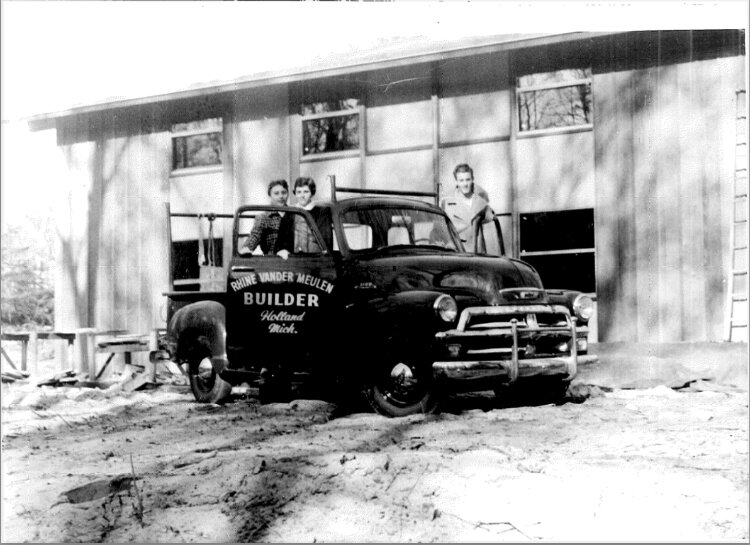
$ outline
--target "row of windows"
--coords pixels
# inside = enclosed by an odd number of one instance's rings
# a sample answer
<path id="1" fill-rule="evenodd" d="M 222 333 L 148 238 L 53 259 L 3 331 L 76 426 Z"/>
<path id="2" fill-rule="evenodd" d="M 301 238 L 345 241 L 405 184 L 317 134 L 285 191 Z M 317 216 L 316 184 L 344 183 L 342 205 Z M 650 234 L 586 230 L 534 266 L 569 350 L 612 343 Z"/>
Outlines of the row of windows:
<path id="1" fill-rule="evenodd" d="M 591 70 L 587 69 L 568 69 L 519 77 L 516 82 L 517 114 L 517 127 L 519 132 L 524 132 L 592 124 L 592 111 Z M 299 113 L 302 117 L 302 155 L 306 156 L 360 149 L 360 101 L 354 97 L 340 100 L 304 103 L 300 105 Z M 173 170 L 222 164 L 222 136 L 221 119 L 209 119 L 194 122 L 177 124 L 172 127 Z"/>

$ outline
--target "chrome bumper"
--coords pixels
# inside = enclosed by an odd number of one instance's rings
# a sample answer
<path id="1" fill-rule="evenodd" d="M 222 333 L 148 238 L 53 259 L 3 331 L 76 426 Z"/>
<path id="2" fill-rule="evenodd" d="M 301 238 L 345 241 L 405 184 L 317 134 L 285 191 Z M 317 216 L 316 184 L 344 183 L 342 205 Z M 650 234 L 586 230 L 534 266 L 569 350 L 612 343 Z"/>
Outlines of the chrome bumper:
<path id="1" fill-rule="evenodd" d="M 579 365 L 597 363 L 598 355 L 578 355 L 576 317 L 568 317 L 568 325 L 554 327 L 520 326 L 515 318 L 511 320 L 509 327 L 499 327 L 480 332 L 466 330 L 468 317 L 472 313 L 502 315 L 503 308 L 466 308 L 456 329 L 436 334 L 436 340 L 446 344 L 458 344 L 476 337 L 491 338 L 512 338 L 512 348 L 492 350 L 489 352 L 498 353 L 505 352 L 510 356 L 502 359 L 468 359 L 459 357 L 444 361 L 435 361 L 432 366 L 435 379 L 466 379 L 501 378 L 511 383 L 520 378 L 539 376 L 560 376 L 565 380 L 571 380 L 576 376 Z M 556 332 L 570 333 L 570 354 L 539 358 L 519 358 L 519 333 L 530 334 L 542 334 Z M 540 306 L 528 306 L 531 310 L 545 309 Z"/>
<path id="2" fill-rule="evenodd" d="M 544 358 L 500 360 L 485 360 L 437 361 L 433 363 L 433 373 L 436 378 L 443 379 L 452 379 L 504 378 L 512 383 L 519 378 L 538 376 L 562 375 L 566 381 L 576 376 L 578 366 L 592 364 L 598 362 L 598 356 L 594 355 L 572 356 Z"/>

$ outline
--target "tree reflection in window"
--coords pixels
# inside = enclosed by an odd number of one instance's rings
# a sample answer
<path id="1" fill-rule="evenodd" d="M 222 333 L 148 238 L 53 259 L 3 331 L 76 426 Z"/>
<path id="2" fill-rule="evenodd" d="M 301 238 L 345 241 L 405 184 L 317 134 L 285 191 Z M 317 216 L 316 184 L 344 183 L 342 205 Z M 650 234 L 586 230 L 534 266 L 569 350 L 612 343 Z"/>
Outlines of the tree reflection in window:
<path id="1" fill-rule="evenodd" d="M 358 111 L 359 101 L 355 99 L 344 99 L 340 100 L 310 103 L 305 103 L 300 106 L 300 113 L 304 118 L 302 122 L 303 142 L 303 155 L 333 152 L 359 149 L 359 116 Z"/>
<path id="2" fill-rule="evenodd" d="M 593 112 L 592 107 L 591 72 L 589 68 L 583 69 L 569 69 L 552 72 L 527 75 L 518 78 L 517 87 L 519 126 L 519 131 L 528 131 L 591 124 Z"/>
<path id="3" fill-rule="evenodd" d="M 223 141 L 222 132 L 222 119 L 207 119 L 186 123 L 173 124 L 172 128 L 173 170 L 195 167 L 217 165 L 222 163 L 221 157 Z"/>

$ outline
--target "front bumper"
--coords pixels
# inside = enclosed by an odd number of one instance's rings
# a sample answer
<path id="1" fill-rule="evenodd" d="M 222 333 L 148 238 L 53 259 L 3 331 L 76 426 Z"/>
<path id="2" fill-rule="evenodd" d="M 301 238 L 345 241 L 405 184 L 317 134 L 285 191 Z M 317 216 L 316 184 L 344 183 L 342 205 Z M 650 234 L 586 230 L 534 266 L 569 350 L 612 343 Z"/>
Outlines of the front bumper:
<path id="1" fill-rule="evenodd" d="M 565 308 L 557 306 L 530 305 L 511 307 L 478 307 L 465 309 L 456 329 L 437 333 L 435 337 L 437 343 L 444 346 L 446 355 L 454 349 L 448 358 L 440 358 L 431 365 L 435 379 L 463 380 L 468 379 L 496 379 L 511 383 L 519 379 L 537 376 L 559 376 L 561 380 L 571 380 L 576 376 L 579 365 L 597 363 L 598 357 L 594 355 L 578 354 L 579 334 L 576 327 L 576 317 L 571 317 Z M 569 349 L 561 354 L 545 354 L 539 358 L 528 346 L 543 339 L 553 339 L 555 343 L 564 339 Z M 543 314 L 553 312 L 566 317 L 564 325 L 541 325 L 531 313 Z M 489 329 L 473 330 L 469 324 L 473 318 L 479 316 L 496 318 L 500 321 Z M 518 316 L 528 313 L 529 317 L 521 324 L 516 317 L 504 322 L 506 314 Z M 474 349 L 479 341 L 495 348 Z M 585 339 L 585 334 L 579 339 Z M 521 348 L 523 342 L 526 346 Z"/>
<path id="2" fill-rule="evenodd" d="M 439 361 L 433 362 L 433 373 L 436 378 L 454 380 L 481 379 L 500 379 L 509 382 L 513 382 L 519 378 L 526 378 L 536 376 L 559 376 L 566 381 L 575 377 L 579 366 L 598 362 L 598 355 L 578 355 L 576 356 L 541 358 L 530 358 L 518 360 L 481 360 Z"/>

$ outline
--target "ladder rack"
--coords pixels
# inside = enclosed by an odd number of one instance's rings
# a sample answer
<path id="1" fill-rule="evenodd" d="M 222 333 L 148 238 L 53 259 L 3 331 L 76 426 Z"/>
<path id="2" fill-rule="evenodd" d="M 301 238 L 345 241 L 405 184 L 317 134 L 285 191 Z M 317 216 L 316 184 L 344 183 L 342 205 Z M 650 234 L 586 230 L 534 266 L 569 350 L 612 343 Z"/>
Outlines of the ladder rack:
<path id="1" fill-rule="evenodd" d="M 370 195 L 398 196 L 413 197 L 430 197 L 434 199 L 436 206 L 438 203 L 438 194 L 435 192 L 426 192 L 399 190 L 371 189 L 336 186 L 335 175 L 328 175 L 327 178 L 331 187 L 331 200 L 335 202 L 337 199 L 337 193 L 346 193 Z"/>

